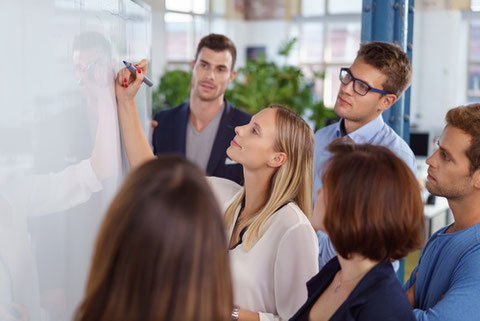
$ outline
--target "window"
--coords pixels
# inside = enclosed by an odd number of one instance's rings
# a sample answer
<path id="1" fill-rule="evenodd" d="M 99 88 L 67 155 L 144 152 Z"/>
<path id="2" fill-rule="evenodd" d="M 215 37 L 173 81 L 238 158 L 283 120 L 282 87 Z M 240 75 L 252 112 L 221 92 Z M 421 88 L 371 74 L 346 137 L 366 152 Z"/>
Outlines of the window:
<path id="1" fill-rule="evenodd" d="M 165 7 L 166 11 L 164 15 L 167 52 L 167 66 L 188 67 L 195 54 L 196 46 L 202 37 L 212 32 L 226 34 L 225 13 L 226 9 L 225 5 L 225 1 L 217 0 L 165 0 Z"/>
<path id="2" fill-rule="evenodd" d="M 342 1 L 328 0 L 302 0 L 302 14 L 298 19 L 300 39 L 300 64 L 306 75 L 312 76 L 316 73 L 324 73 L 323 80 L 316 80 L 314 84 L 315 93 L 322 99 L 327 107 L 333 107 L 339 87 L 338 75 L 340 68 L 351 65 L 355 57 L 360 43 L 361 27 L 361 0 Z"/>
<path id="3" fill-rule="evenodd" d="M 468 71 L 468 77 L 467 98 L 468 102 L 480 102 L 480 22 L 472 22 L 470 26 L 470 38 L 468 56 L 469 54 Z"/>

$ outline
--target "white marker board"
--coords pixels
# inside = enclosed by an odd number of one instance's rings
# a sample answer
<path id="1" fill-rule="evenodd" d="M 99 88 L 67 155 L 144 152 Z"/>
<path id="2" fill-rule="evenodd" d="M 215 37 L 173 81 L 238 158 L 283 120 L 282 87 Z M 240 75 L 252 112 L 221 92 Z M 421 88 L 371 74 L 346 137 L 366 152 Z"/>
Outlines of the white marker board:
<path id="1" fill-rule="evenodd" d="M 139 1 L 123 0 L 0 0 L 0 33 L 2 41 L 0 52 L 0 273 L 0 320 L 70 320 L 82 297 L 98 227 L 113 196 L 124 179 L 126 164 L 121 145 L 114 92 L 114 78 L 118 70 L 123 67 L 122 60 L 137 62 L 144 57 L 150 60 L 151 44 L 151 9 Z M 146 131 L 150 131 L 151 107 L 151 89 L 143 85 L 137 99 L 138 108 Z"/>

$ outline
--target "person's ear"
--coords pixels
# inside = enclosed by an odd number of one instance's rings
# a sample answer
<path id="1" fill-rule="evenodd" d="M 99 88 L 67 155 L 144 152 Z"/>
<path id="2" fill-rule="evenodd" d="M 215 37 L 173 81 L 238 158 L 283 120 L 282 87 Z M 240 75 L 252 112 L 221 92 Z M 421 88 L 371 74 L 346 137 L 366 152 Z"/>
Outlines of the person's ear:
<path id="1" fill-rule="evenodd" d="M 230 74 L 229 81 L 230 82 L 234 80 L 236 76 L 236 70 L 232 70 Z"/>
<path id="2" fill-rule="evenodd" d="M 282 152 L 276 152 L 274 156 L 267 162 L 268 166 L 276 168 L 279 167 L 285 163 L 287 159 L 287 157 L 286 153 Z"/>
<path id="3" fill-rule="evenodd" d="M 192 60 L 191 65 L 192 70 L 193 70 L 196 62 L 196 60 Z"/>
<path id="4" fill-rule="evenodd" d="M 472 174 L 473 184 L 474 188 L 480 190 L 480 169 L 478 169 Z"/>
<path id="5" fill-rule="evenodd" d="M 380 100 L 379 107 L 378 105 L 378 110 L 382 111 L 382 112 L 386 110 L 392 106 L 397 100 L 397 96 L 394 94 L 385 94 Z"/>

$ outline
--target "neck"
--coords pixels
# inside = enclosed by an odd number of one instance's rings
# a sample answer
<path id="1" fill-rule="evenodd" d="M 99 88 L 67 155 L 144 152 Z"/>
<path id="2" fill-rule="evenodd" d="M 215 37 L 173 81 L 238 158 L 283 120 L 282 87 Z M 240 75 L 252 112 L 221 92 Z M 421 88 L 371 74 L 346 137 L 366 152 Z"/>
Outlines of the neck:
<path id="1" fill-rule="evenodd" d="M 362 127 L 376 118 L 381 114 L 379 113 L 378 113 L 365 120 L 350 120 L 344 119 L 344 123 L 345 131 L 347 135 L 353 132 Z"/>
<path id="2" fill-rule="evenodd" d="M 189 116 L 192 123 L 195 128 L 198 132 L 202 131 L 210 122 L 221 109 L 223 105 L 223 94 L 214 100 L 208 101 L 203 100 L 199 97 L 195 95 L 191 94 L 190 97 L 190 112 Z"/>
<path id="3" fill-rule="evenodd" d="M 267 168 L 261 171 L 264 173 L 259 173 L 259 171 L 251 171 L 244 169 L 245 203 L 243 214 L 246 217 L 250 217 L 256 214 L 266 203 L 268 199 L 268 195 L 270 188 L 270 183 L 274 172 L 273 169 Z"/>
<path id="4" fill-rule="evenodd" d="M 341 282 L 347 282 L 351 281 L 357 283 L 376 265 L 380 262 L 374 261 L 357 254 L 353 254 L 350 259 L 346 259 L 338 255 L 338 259 L 341 267 Z"/>
<path id="5" fill-rule="evenodd" d="M 455 199 L 448 199 L 449 206 L 452 212 L 455 221 L 453 225 L 448 229 L 447 233 L 452 233 L 464 230 L 480 222 L 480 197 L 480 193 L 476 193 L 463 198 Z"/>

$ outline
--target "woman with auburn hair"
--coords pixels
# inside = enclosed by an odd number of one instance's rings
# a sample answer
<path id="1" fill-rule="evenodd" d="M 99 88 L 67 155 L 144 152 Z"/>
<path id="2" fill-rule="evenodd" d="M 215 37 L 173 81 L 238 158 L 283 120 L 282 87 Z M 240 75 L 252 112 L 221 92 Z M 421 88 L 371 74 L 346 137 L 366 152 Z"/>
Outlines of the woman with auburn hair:
<path id="1" fill-rule="evenodd" d="M 284 107 L 277 105 L 272 105 L 253 116 L 249 124 L 235 128 L 236 135 L 227 151 L 227 156 L 243 166 L 245 183 L 243 187 L 229 180 L 213 177 L 209 180 L 224 213 L 224 221 L 227 235 L 232 274 L 235 307 L 232 312 L 231 319 L 244 321 L 253 320 L 288 320 L 307 298 L 307 292 L 303 284 L 318 272 L 318 244 L 316 235 L 307 217 L 311 213 L 313 161 L 313 132 L 301 117 Z M 143 133 L 134 100 L 148 63 L 144 60 L 137 65 L 140 70 L 134 75 L 124 68 L 117 74 L 116 91 L 120 122 L 130 165 L 134 167 L 154 156 Z M 129 79 L 126 86 L 124 79 Z"/>
<path id="2" fill-rule="evenodd" d="M 163 156 L 144 164 L 132 172 L 113 201 L 103 222 L 98 238 L 84 298 L 75 316 L 74 321 L 141 321 L 224 321 L 229 319 L 233 305 L 229 261 L 226 251 L 226 240 L 219 207 L 201 171 L 188 161 L 178 156 Z"/>
<path id="3" fill-rule="evenodd" d="M 424 228 L 423 223 L 423 207 L 418 184 L 413 174 L 404 162 L 383 146 L 365 145 L 357 145 L 341 138 L 332 142 L 328 148 L 333 155 L 323 176 L 323 188 L 318 191 L 314 212 L 323 223 L 323 229 L 329 236 L 339 255 L 329 261 L 320 272 L 307 283 L 309 298 L 291 320 L 308 320 L 312 321 L 331 320 L 395 320 L 402 321 L 415 319 L 403 289 L 397 279 L 391 264 L 391 260 L 397 260 L 405 256 L 411 250 L 419 248 L 423 243 Z"/>

